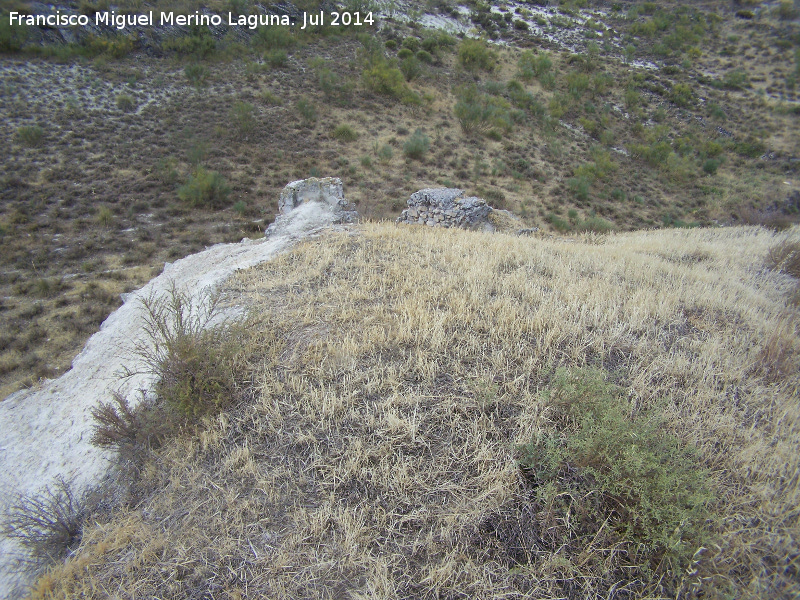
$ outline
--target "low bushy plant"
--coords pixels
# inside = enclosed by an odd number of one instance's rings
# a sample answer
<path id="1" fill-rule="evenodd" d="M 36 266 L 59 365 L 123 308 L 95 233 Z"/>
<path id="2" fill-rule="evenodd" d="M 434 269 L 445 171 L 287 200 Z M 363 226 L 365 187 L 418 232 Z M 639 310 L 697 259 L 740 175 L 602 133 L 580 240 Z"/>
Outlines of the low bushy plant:
<path id="1" fill-rule="evenodd" d="M 454 108 L 454 114 L 463 132 L 467 134 L 478 133 L 484 133 L 493 129 L 505 133 L 511 131 L 512 127 L 509 103 L 503 98 L 482 92 L 474 85 L 468 85 L 457 88 L 455 92 L 457 102 Z"/>
<path id="2" fill-rule="evenodd" d="M 363 81 L 368 89 L 372 92 L 392 97 L 406 104 L 418 104 L 422 101 L 419 95 L 412 91 L 406 82 L 405 76 L 401 70 L 387 61 L 376 61 L 372 65 L 365 68 L 362 74 Z"/>
<path id="3" fill-rule="evenodd" d="M 233 126 L 239 135 L 246 135 L 250 133 L 255 129 L 257 122 L 255 115 L 255 105 L 246 102 L 236 101 L 230 111 L 230 119 Z"/>
<path id="4" fill-rule="evenodd" d="M 343 142 L 351 142 L 356 140 L 359 136 L 358 132 L 354 128 L 348 124 L 340 124 L 334 129 L 333 133 L 333 137 Z"/>
<path id="5" fill-rule="evenodd" d="M 145 338 L 132 349 L 143 364 L 142 371 L 156 375 L 158 379 L 155 388 L 158 399 L 176 413 L 192 418 L 230 406 L 241 398 L 240 383 L 244 371 L 243 348 L 237 343 L 235 330 L 225 324 L 213 325 L 218 315 L 218 296 L 207 294 L 195 298 L 173 286 L 169 293 L 142 300 Z M 135 426 L 126 412 L 122 417 L 124 429 Z M 123 375 L 135 374 L 128 369 Z"/>
<path id="6" fill-rule="evenodd" d="M 541 78 L 542 75 L 549 73 L 552 66 L 552 62 L 549 53 L 535 54 L 531 51 L 524 51 L 521 55 L 518 61 L 519 77 L 526 81 L 530 81 L 535 78 Z"/>
<path id="7" fill-rule="evenodd" d="M 661 569 L 685 567 L 695 551 L 704 541 L 703 527 L 713 495 L 707 487 L 708 473 L 691 447 L 666 431 L 663 419 L 658 412 L 633 412 L 621 391 L 605 381 L 602 371 L 591 368 L 569 370 L 559 368 L 542 400 L 552 409 L 557 428 L 520 448 L 520 465 L 536 487 L 547 487 L 546 495 L 553 499 L 561 495 L 571 495 L 574 502 L 564 507 L 578 518 L 606 522 L 619 541 L 643 545 L 651 555 L 653 567 Z M 590 497 L 598 502 L 582 508 L 578 499 Z M 584 512 L 591 505 L 591 512 Z"/>
<path id="8" fill-rule="evenodd" d="M 188 64 L 184 69 L 184 73 L 188 81 L 195 86 L 203 85 L 207 80 L 209 73 L 208 69 L 204 65 L 197 63 Z"/>
<path id="9" fill-rule="evenodd" d="M 219 208 L 224 206 L 228 198 L 230 188 L 221 174 L 209 170 L 200 166 L 190 177 L 187 183 L 178 189 L 178 195 L 180 199 L 193 207 L 208 207 Z"/>
<path id="10" fill-rule="evenodd" d="M 119 109 L 124 112 L 132 112 L 136 107 L 133 97 L 128 94 L 119 94 L 116 99 L 116 104 Z"/>
<path id="11" fill-rule="evenodd" d="M 60 477 L 53 484 L 32 495 L 19 497 L 12 504 L 0 531 L 7 537 L 17 541 L 27 550 L 28 556 L 24 559 L 36 568 L 54 563 L 68 555 L 80 543 L 86 512 L 86 501 L 75 494 L 70 483 Z"/>
<path id="12" fill-rule="evenodd" d="M 17 136 L 20 141 L 26 145 L 32 147 L 39 146 L 42 142 L 44 138 L 44 129 L 38 125 L 33 125 L 31 126 L 23 126 L 18 128 L 17 132 Z"/>
<path id="13" fill-rule="evenodd" d="M 458 49 L 458 59 L 461 66 L 468 70 L 483 70 L 489 72 L 493 71 L 498 61 L 497 54 L 488 47 L 486 43 L 480 40 L 466 38 L 462 41 Z"/>
<path id="14" fill-rule="evenodd" d="M 316 108 L 312 101 L 305 97 L 301 97 L 298 101 L 296 105 L 297 110 L 305 123 L 310 124 L 316 121 L 318 117 Z"/>
<path id="15" fill-rule="evenodd" d="M 403 152 L 406 157 L 417 160 L 421 160 L 428 151 L 431 143 L 430 139 L 421 129 L 417 129 L 413 135 L 406 141 L 403 147 Z"/>

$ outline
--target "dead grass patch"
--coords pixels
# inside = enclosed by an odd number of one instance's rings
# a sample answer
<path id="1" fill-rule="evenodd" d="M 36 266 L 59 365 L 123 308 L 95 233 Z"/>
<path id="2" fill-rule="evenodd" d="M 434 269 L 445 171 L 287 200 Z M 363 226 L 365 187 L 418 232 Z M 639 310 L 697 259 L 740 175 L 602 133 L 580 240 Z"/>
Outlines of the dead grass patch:
<path id="1" fill-rule="evenodd" d="M 352 233 L 326 235 L 232 279 L 225 292 L 252 307 L 242 346 L 255 369 L 253 400 L 205 418 L 152 453 L 140 469 L 140 497 L 87 526 L 77 555 L 42 578 L 32 597 L 101 597 L 97 589 L 168 598 L 219 597 L 323 598 L 588 597 L 793 597 L 797 592 L 799 418 L 796 400 L 797 370 L 766 374 L 753 368 L 770 330 L 797 327 L 776 289 L 778 274 L 756 268 L 775 238 L 763 229 L 678 230 L 560 240 L 369 224 Z M 574 425 L 546 392 L 554 387 L 556 367 L 578 368 L 605 365 L 626 402 L 619 418 L 632 427 L 641 415 L 660 414 L 659 430 L 695 450 L 705 484 L 716 496 L 700 526 L 709 544 L 687 537 L 682 560 L 662 563 L 658 549 L 624 533 L 625 511 L 602 512 L 613 497 L 588 492 L 585 465 L 562 465 L 551 480 L 532 481 L 518 465 L 518 445 L 564 437 Z M 674 261 L 656 256 L 685 256 L 687 252 L 704 256 L 702 261 Z M 571 481 L 566 494 L 552 494 L 553 484 Z M 781 351 L 797 357 L 793 345 Z"/>

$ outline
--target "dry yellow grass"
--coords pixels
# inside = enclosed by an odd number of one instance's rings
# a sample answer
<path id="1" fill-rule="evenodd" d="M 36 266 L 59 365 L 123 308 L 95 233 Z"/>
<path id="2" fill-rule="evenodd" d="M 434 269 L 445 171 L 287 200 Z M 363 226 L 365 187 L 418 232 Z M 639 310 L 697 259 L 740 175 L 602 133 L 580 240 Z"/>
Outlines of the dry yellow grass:
<path id="1" fill-rule="evenodd" d="M 92 518 L 76 556 L 41 577 L 33 598 L 512 598 L 797 597 L 800 433 L 798 429 L 798 313 L 786 303 L 795 280 L 764 266 L 770 247 L 799 237 L 797 229 L 779 235 L 757 228 L 658 231 L 572 239 L 520 238 L 506 235 L 369 224 L 349 233 L 327 235 L 229 281 L 227 296 L 252 308 L 246 343 L 257 383 L 255 400 L 205 420 L 146 457 L 137 473 L 133 500 Z M 589 537 L 566 516 L 549 511 L 516 464 L 518 446 L 556 427 L 543 393 L 556 367 L 599 366 L 628 393 L 631 413 L 664 410 L 669 432 L 697 449 L 716 497 L 705 526 L 710 543 L 697 551 L 685 571 L 657 571 L 641 548 L 610 540 L 599 522 Z"/>

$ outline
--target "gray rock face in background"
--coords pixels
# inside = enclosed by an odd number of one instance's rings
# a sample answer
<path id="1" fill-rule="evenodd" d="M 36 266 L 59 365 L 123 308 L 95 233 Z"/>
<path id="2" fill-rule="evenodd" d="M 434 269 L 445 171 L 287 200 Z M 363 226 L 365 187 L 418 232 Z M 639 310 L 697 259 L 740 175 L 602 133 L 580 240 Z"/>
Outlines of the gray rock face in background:
<path id="1" fill-rule="evenodd" d="M 427 188 L 413 193 L 407 202 L 408 208 L 403 211 L 397 221 L 399 223 L 428 225 L 434 227 L 457 227 L 467 229 L 477 229 L 494 231 L 494 227 L 489 219 L 489 215 L 494 209 L 483 200 L 475 197 L 464 197 L 464 191 L 456 188 Z"/>
<path id="2" fill-rule="evenodd" d="M 343 184 L 340 178 L 326 177 L 328 178 L 312 178 L 291 182 L 282 191 L 278 203 L 279 213 L 275 221 L 266 229 L 266 235 L 270 236 L 284 228 L 293 215 L 306 204 L 314 204 L 316 209 L 314 213 L 316 218 L 325 220 L 332 224 L 353 223 L 358 221 L 358 214 L 354 207 L 345 199 L 343 192 Z M 306 207 L 300 212 L 307 213 Z"/>

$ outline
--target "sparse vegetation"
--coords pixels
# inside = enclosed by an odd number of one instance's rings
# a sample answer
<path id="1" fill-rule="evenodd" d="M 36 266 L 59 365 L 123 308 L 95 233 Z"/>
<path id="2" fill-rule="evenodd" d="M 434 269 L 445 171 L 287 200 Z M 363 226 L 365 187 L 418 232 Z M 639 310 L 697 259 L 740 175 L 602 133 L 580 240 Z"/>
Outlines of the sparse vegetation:
<path id="1" fill-rule="evenodd" d="M 200 166 L 189 178 L 188 182 L 179 188 L 178 193 L 179 198 L 190 206 L 195 207 L 208 206 L 220 208 L 226 204 L 230 189 L 221 174 L 209 170 Z"/>
<path id="2" fill-rule="evenodd" d="M 422 160 L 430 148 L 430 138 L 419 128 L 405 143 L 403 147 L 403 152 L 406 157 L 416 160 Z"/>
<path id="3" fill-rule="evenodd" d="M 162 598 L 239 588 L 236 582 L 219 583 L 223 573 L 248 565 L 248 595 L 288 597 L 316 597 L 320 581 L 347 594 L 389 585 L 400 596 L 448 595 L 467 589 L 476 596 L 607 597 L 624 581 L 632 598 L 674 597 L 687 585 L 704 596 L 792 597 L 797 590 L 788 549 L 794 534 L 796 450 L 797 320 L 770 289 L 785 277 L 757 267 L 775 241 L 772 233 L 754 228 L 630 233 L 598 239 L 593 233 L 569 240 L 509 236 L 376 224 L 363 226 L 358 236 L 333 232 L 255 269 L 240 273 L 223 292 L 252 300 L 249 326 L 233 336 L 254 372 L 240 388 L 253 390 L 253 398 L 178 428 L 147 451 L 148 466 L 131 473 L 135 501 L 119 503 L 87 524 L 71 558 L 42 577 L 33 598 L 62 593 L 100 598 L 103 589 L 137 587 Z M 127 445 L 135 416 L 117 402 L 110 446 Z M 721 380 L 738 383 L 736 406 L 717 390 Z M 745 289 L 762 309 L 755 311 L 735 303 Z M 183 578 L 167 582 L 162 573 L 182 569 Z M 393 546 L 393 552 L 374 552 L 374 544 Z M 345 309 L 358 305 L 359 320 Z"/>

